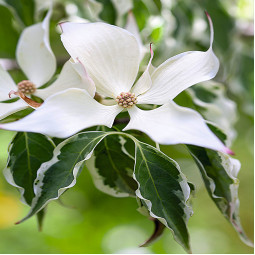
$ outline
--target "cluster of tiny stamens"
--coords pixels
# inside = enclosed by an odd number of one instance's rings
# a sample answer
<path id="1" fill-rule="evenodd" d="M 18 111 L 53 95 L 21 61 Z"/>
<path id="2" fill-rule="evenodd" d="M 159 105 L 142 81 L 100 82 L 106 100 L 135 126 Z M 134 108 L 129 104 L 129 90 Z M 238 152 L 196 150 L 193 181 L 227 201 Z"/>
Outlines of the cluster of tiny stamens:
<path id="1" fill-rule="evenodd" d="M 35 86 L 31 81 L 27 80 L 24 80 L 22 81 L 17 84 L 18 88 L 18 91 L 22 92 L 24 94 L 32 94 L 36 91 L 36 87 Z"/>
<path id="2" fill-rule="evenodd" d="M 137 98 L 136 98 L 134 93 L 127 92 L 124 92 L 120 93 L 120 95 L 116 97 L 116 101 L 118 104 L 118 105 L 123 107 L 124 108 L 130 108 L 136 104 L 137 102 Z"/>

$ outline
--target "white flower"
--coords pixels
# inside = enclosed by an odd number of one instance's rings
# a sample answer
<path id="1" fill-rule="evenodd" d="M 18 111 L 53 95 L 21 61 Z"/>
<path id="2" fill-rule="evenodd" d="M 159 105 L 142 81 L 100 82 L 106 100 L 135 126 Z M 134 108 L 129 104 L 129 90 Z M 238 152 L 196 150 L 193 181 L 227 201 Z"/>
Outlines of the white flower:
<path id="1" fill-rule="evenodd" d="M 150 76 L 149 69 L 153 54 L 147 68 L 133 87 L 138 71 L 140 58 L 139 45 L 134 36 L 124 29 L 103 23 L 91 23 L 85 24 L 65 23 L 60 25 L 63 31 L 61 36 L 62 42 L 72 58 L 82 63 L 85 67 L 98 92 L 103 95 L 117 100 L 117 104 L 110 106 L 102 105 L 84 90 L 78 89 L 69 89 L 50 97 L 34 112 L 23 119 L 16 122 L 1 125 L 0 128 L 11 130 L 37 132 L 48 135 L 62 138 L 70 136 L 83 129 L 97 125 L 103 125 L 111 127 L 116 116 L 125 108 L 130 116 L 130 121 L 124 130 L 136 129 L 145 133 L 155 141 L 161 144 L 175 144 L 180 143 L 197 145 L 228 153 L 232 153 L 208 128 L 200 114 L 191 109 L 178 106 L 172 101 L 180 92 L 197 83 L 211 79 L 216 75 L 219 67 L 219 62 L 212 49 L 213 35 L 212 23 L 209 17 L 211 31 L 210 46 L 206 52 L 192 51 L 180 54 L 167 60 L 153 71 Z M 153 110 L 143 111 L 135 105 L 150 104 L 163 105 Z"/>
<path id="2" fill-rule="evenodd" d="M 66 62 L 57 80 L 48 87 L 43 89 L 38 88 L 50 81 L 56 69 L 56 60 L 49 43 L 49 21 L 51 14 L 51 9 L 47 14 L 43 22 L 27 27 L 22 33 L 17 46 L 16 56 L 18 64 L 28 79 L 24 81 L 19 82 L 17 86 L 8 73 L 0 65 L 0 120 L 13 113 L 28 107 L 30 102 L 36 107 L 30 99 L 26 98 L 27 103 L 22 100 L 18 100 L 11 103 L 6 102 L 9 98 L 9 93 L 18 95 L 21 91 L 24 95 L 29 96 L 32 94 L 45 100 L 49 96 L 55 93 L 72 87 L 85 88 L 90 92 L 89 84 L 86 80 L 84 81 L 78 73 L 84 72 L 80 63 L 72 63 L 72 60 Z"/>

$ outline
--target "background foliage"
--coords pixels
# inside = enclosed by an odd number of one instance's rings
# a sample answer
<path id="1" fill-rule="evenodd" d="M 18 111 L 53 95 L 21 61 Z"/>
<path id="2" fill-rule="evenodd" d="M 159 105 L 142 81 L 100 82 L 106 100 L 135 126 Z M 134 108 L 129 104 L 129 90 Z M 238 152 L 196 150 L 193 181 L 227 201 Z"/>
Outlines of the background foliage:
<path id="1" fill-rule="evenodd" d="M 133 11 L 145 43 L 153 42 L 155 51 L 154 66 L 173 55 L 188 50 L 205 50 L 208 46 L 208 30 L 204 12 L 205 8 L 213 18 L 215 32 L 214 49 L 216 54 L 220 59 L 221 67 L 215 81 L 225 84 L 228 96 L 237 103 L 238 117 L 235 125 L 238 135 L 232 147 L 242 164 L 239 176 L 240 183 L 239 196 L 241 204 L 240 211 L 243 226 L 249 237 L 253 239 L 253 91 L 253 1 L 245 0 L 225 1 L 219 0 L 182 0 L 176 1 L 142 0 L 133 0 L 134 7 Z M 143 248 L 136 248 L 148 238 L 153 228 L 153 224 L 135 210 L 138 206 L 133 198 L 116 198 L 108 196 L 96 189 L 88 172 L 85 168 L 79 178 L 76 186 L 64 194 L 61 201 L 51 203 L 48 207 L 43 232 L 37 232 L 36 219 L 31 219 L 15 227 L 13 224 L 27 214 L 28 208 L 20 203 L 18 193 L 9 186 L 2 176 L 0 180 L 0 253 L 119 253 L 127 251 L 141 253 L 183 253 L 182 249 L 173 239 L 171 234 L 166 230 L 160 241 L 149 247 Z M 178 145 L 174 149 L 170 146 L 160 148 L 168 155 L 175 153 L 175 159 L 181 166 L 190 181 L 196 184 L 197 191 L 193 204 L 194 213 L 189 222 L 191 241 L 194 253 L 253 253 L 253 250 L 242 243 L 230 225 L 222 216 L 208 196 L 202 184 L 202 180 L 196 167 L 184 146 Z M 32 0 L 12 1 L 0 1 L 0 36 L 5 39 L 0 41 L 0 58 L 15 59 L 15 49 L 18 37 L 23 28 L 41 20 L 44 14 L 43 10 L 38 12 L 38 7 L 48 1 L 37 1 L 36 5 Z M 51 22 L 51 44 L 60 66 L 68 57 L 60 41 L 59 35 L 56 31 L 56 24 L 61 20 L 66 20 L 78 16 L 92 20 L 96 18 L 88 10 L 89 1 L 85 0 L 54 1 L 54 10 Z M 97 0 L 103 4 L 103 9 L 98 11 L 100 18 L 112 24 L 123 23 L 119 13 L 111 0 Z M 0 130 L 0 168 L 4 169 L 7 156 L 7 146 L 14 133 Z M 23 76 L 11 61 L 11 73 L 18 82 Z"/>

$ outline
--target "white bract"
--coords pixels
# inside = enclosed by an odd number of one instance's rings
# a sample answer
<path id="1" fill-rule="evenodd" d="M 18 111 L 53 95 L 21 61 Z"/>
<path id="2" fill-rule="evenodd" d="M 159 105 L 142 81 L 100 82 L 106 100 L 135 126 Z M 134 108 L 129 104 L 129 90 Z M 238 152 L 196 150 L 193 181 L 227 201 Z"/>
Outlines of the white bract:
<path id="1" fill-rule="evenodd" d="M 65 47 L 73 59 L 83 64 L 91 83 L 94 83 L 97 92 L 102 95 L 117 100 L 115 105 L 107 106 L 99 103 L 86 90 L 78 89 L 70 89 L 56 94 L 46 99 L 42 106 L 30 115 L 19 121 L 2 125 L 0 127 L 6 129 L 11 130 L 37 132 L 51 136 L 64 138 L 70 136 L 83 129 L 97 125 L 112 126 L 115 118 L 123 109 L 127 109 L 130 116 L 130 121 L 124 130 L 136 129 L 144 132 L 156 142 L 162 144 L 175 144 L 180 143 L 197 145 L 228 153 L 232 153 L 209 129 L 200 114 L 191 109 L 179 106 L 172 101 L 180 92 L 197 83 L 211 79 L 216 75 L 219 67 L 219 62 L 212 49 L 213 35 L 213 28 L 210 18 L 208 16 L 211 30 L 210 47 L 206 52 L 194 51 L 182 53 L 167 60 L 157 67 L 150 76 L 149 69 L 153 55 L 151 50 L 151 58 L 146 70 L 135 84 L 138 72 L 140 59 L 140 47 L 134 35 L 121 28 L 100 22 L 83 24 L 75 23 L 61 23 L 62 32 L 61 38 Z M 161 106 L 153 110 L 144 111 L 136 106 L 140 104 L 155 104 Z"/>
<path id="2" fill-rule="evenodd" d="M 56 69 L 56 59 L 51 49 L 49 42 L 49 22 L 51 14 L 51 9 L 47 14 L 43 22 L 28 27 L 22 32 L 17 46 L 16 55 L 17 61 L 20 67 L 28 79 L 20 82 L 16 85 L 10 75 L 0 65 L 0 119 L 2 119 L 13 113 L 31 106 L 22 100 L 18 100 L 14 102 L 8 102 L 9 98 L 9 91 L 17 92 L 21 92 L 28 97 L 32 94 L 45 100 L 49 96 L 55 93 L 72 87 L 85 88 L 90 91 L 88 82 L 85 75 L 84 79 L 78 74 L 82 72 L 82 66 L 78 63 L 74 63 L 70 60 L 66 62 L 61 72 L 56 81 L 49 86 L 43 89 L 38 88 L 50 81 Z"/>

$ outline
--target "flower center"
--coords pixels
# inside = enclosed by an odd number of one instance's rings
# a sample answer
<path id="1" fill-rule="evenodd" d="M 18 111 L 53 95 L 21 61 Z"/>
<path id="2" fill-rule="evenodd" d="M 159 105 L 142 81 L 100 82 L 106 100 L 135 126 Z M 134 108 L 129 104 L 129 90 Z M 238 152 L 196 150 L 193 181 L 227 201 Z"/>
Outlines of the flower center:
<path id="1" fill-rule="evenodd" d="M 24 94 L 32 94 L 36 91 L 36 87 L 35 86 L 31 81 L 27 80 L 24 80 L 22 81 L 17 84 L 18 86 L 18 91 L 22 92 Z"/>
<path id="2" fill-rule="evenodd" d="M 123 107 L 124 108 L 130 108 L 136 104 L 137 102 L 137 98 L 136 98 L 134 93 L 127 92 L 124 92 L 120 93 L 120 95 L 116 97 L 116 101 L 118 104 L 118 105 Z"/>

